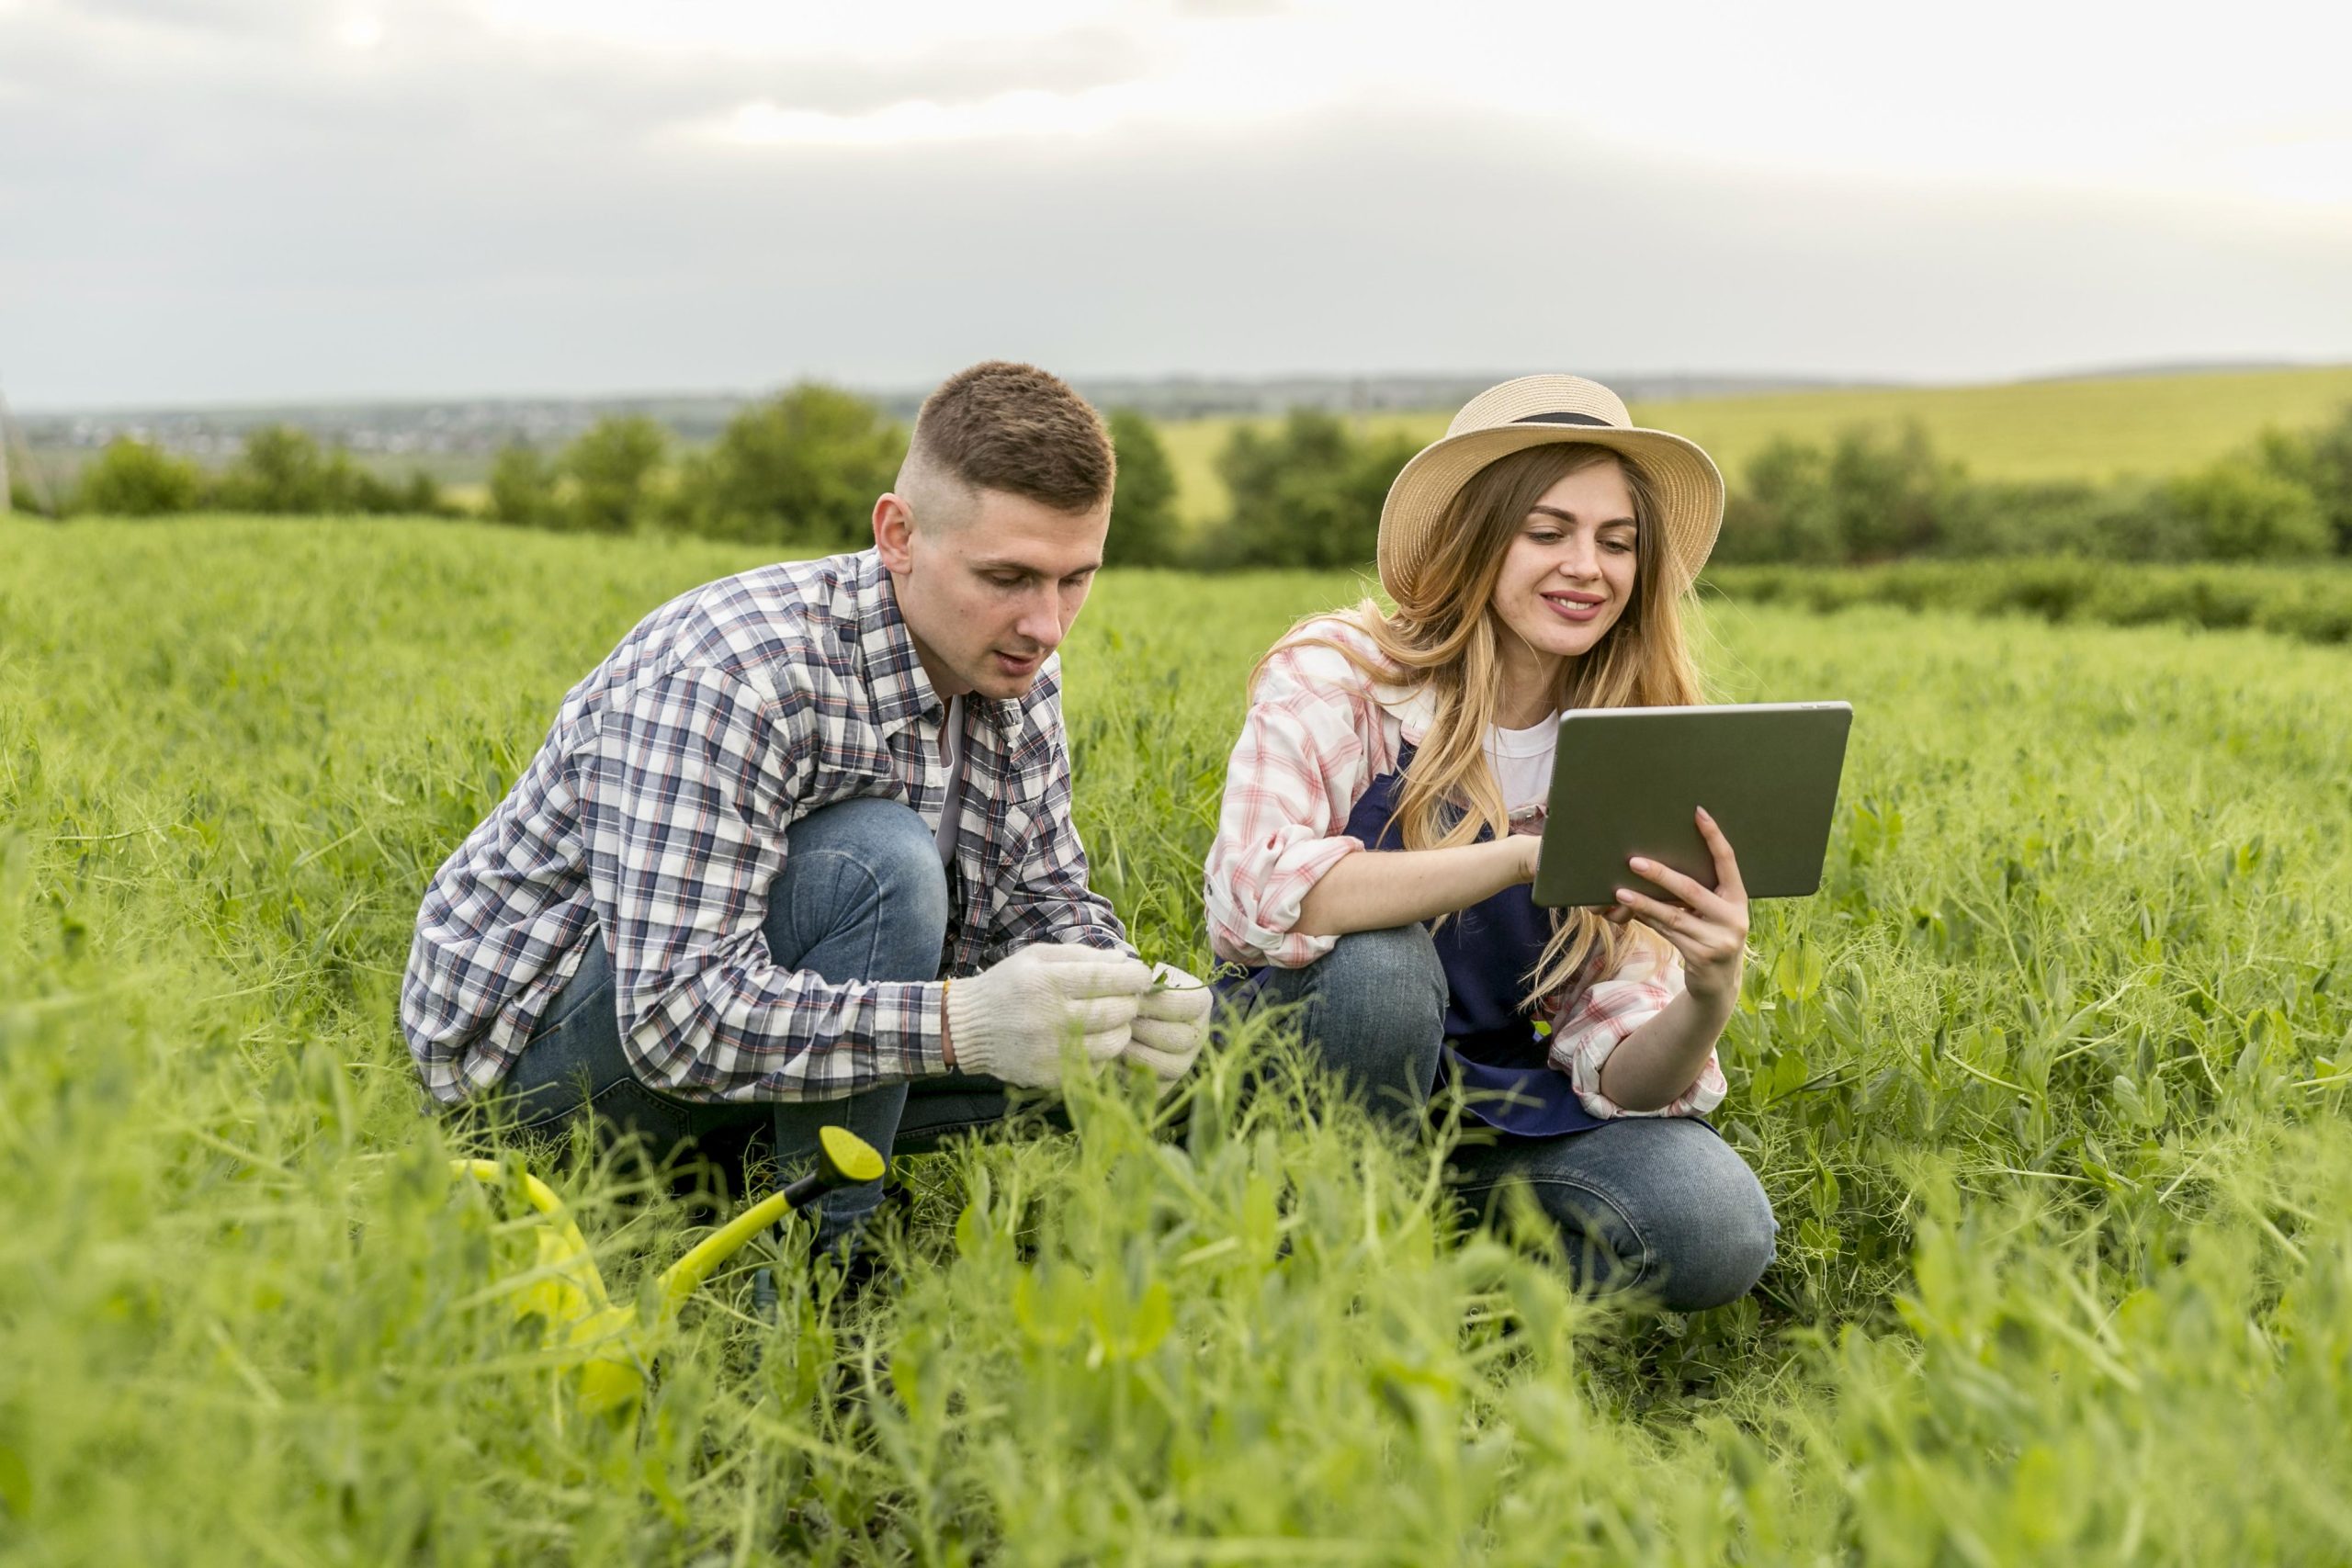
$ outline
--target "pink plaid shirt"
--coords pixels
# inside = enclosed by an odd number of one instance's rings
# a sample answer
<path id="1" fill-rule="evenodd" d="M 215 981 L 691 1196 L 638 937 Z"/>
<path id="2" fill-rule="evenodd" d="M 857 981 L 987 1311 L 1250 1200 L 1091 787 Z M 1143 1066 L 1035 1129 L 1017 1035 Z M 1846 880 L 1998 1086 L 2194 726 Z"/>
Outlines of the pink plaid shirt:
<path id="1" fill-rule="evenodd" d="M 1229 761 L 1218 829 L 1206 863 L 1204 897 L 1213 949 L 1220 958 L 1249 965 L 1305 966 L 1329 953 L 1338 938 L 1296 931 L 1305 896 L 1339 860 L 1366 845 L 1341 831 L 1356 804 L 1378 777 L 1395 771 L 1402 746 L 1419 743 L 1434 712 L 1428 692 L 1374 682 L 1332 649 L 1291 645 L 1277 649 L 1253 687 L 1250 708 Z M 1716 1055 L 1712 1049 L 1691 1086 L 1658 1111 L 1629 1111 L 1601 1094 L 1600 1069 L 1616 1048 L 1684 988 L 1680 955 L 1655 942 L 1626 942 L 1612 971 L 1566 992 L 1551 1009 L 1550 1065 L 1568 1077 L 1581 1103 L 1598 1118 L 1703 1114 L 1723 1101 L 1728 1088 Z M 1349 620 L 1336 616 L 1315 622 L 1311 631 L 1378 656 L 1369 636 Z"/>

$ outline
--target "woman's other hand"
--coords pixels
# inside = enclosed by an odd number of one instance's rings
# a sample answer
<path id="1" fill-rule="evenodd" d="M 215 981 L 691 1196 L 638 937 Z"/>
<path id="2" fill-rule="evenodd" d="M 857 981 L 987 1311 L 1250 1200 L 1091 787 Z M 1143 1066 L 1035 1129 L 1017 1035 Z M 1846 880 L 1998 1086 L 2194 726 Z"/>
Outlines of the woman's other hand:
<path id="1" fill-rule="evenodd" d="M 1672 896 L 1665 900 L 1626 887 L 1616 890 L 1620 908 L 1644 921 L 1671 943 L 1684 957 L 1686 988 L 1701 1000 L 1727 1011 L 1738 996 L 1749 929 L 1748 901 L 1731 845 L 1711 816 L 1702 807 L 1694 818 L 1713 860 L 1717 884 L 1713 890 L 1668 866 L 1636 856 L 1629 862 L 1632 869 Z"/>
<path id="2" fill-rule="evenodd" d="M 1521 885 L 1532 885 L 1536 879 L 1546 818 L 1546 812 L 1539 807 L 1513 817 L 1509 823 L 1509 842 L 1517 854 L 1517 882 Z"/>

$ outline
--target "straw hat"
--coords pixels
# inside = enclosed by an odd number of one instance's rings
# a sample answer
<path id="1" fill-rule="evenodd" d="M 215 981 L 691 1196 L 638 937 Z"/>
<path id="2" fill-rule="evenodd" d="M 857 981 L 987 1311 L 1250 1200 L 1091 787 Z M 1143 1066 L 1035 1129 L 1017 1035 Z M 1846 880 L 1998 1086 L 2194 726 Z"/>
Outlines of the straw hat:
<path id="1" fill-rule="evenodd" d="M 1394 595 L 1396 582 L 1426 563 L 1436 545 L 1446 509 L 1464 484 L 1487 465 L 1511 453 L 1544 445 L 1583 442 L 1617 449 L 1640 467 L 1658 501 L 1668 555 L 1680 573 L 1678 588 L 1692 581 L 1714 544 L 1724 509 L 1724 484 L 1713 462 L 1699 446 L 1678 434 L 1634 426 L 1623 402 L 1608 387 L 1568 375 L 1537 375 L 1512 379 L 1478 394 L 1456 414 L 1444 435 L 1407 462 L 1387 493 L 1378 527 L 1377 563 L 1382 584 Z"/>

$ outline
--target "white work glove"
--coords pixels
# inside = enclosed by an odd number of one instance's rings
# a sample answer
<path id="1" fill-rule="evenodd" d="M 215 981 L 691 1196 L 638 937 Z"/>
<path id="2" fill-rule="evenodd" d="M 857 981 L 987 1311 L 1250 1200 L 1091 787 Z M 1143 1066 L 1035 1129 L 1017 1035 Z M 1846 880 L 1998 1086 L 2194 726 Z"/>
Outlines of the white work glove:
<path id="1" fill-rule="evenodd" d="M 1203 1046 L 1213 993 L 1202 980 L 1164 962 L 1152 968 L 1153 989 L 1141 996 L 1131 1028 L 1132 1041 L 1121 1054 L 1125 1059 L 1149 1066 L 1164 1083 L 1180 1077 L 1190 1068 Z"/>
<path id="2" fill-rule="evenodd" d="M 1137 959 L 1115 953 L 1075 945 L 1039 943 L 1023 948 L 978 976 L 956 978 L 949 985 L 946 1000 L 948 1040 L 956 1068 L 1025 1088 L 1051 1088 L 1063 1079 L 1063 1043 L 1074 1031 L 1081 1036 L 1087 1061 L 1099 1064 L 1118 1055 L 1128 1045 L 1141 995 L 1152 982 L 1152 972 Z"/>

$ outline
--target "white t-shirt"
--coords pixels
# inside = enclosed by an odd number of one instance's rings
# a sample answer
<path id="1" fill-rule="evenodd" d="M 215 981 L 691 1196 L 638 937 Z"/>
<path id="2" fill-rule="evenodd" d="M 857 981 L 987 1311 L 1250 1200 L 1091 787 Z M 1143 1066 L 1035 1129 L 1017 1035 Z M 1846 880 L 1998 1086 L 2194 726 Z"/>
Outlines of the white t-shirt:
<path id="1" fill-rule="evenodd" d="M 943 865 L 953 863 L 956 828 L 959 818 L 963 790 L 962 769 L 962 735 L 965 700 L 960 695 L 950 698 L 943 723 L 942 746 L 948 779 L 944 805 L 935 832 L 937 844 Z"/>
<path id="2" fill-rule="evenodd" d="M 1532 728 L 1521 729 L 1488 728 L 1484 750 L 1502 792 L 1507 813 L 1514 818 L 1544 808 L 1548 804 L 1559 721 L 1555 716 Z"/>

